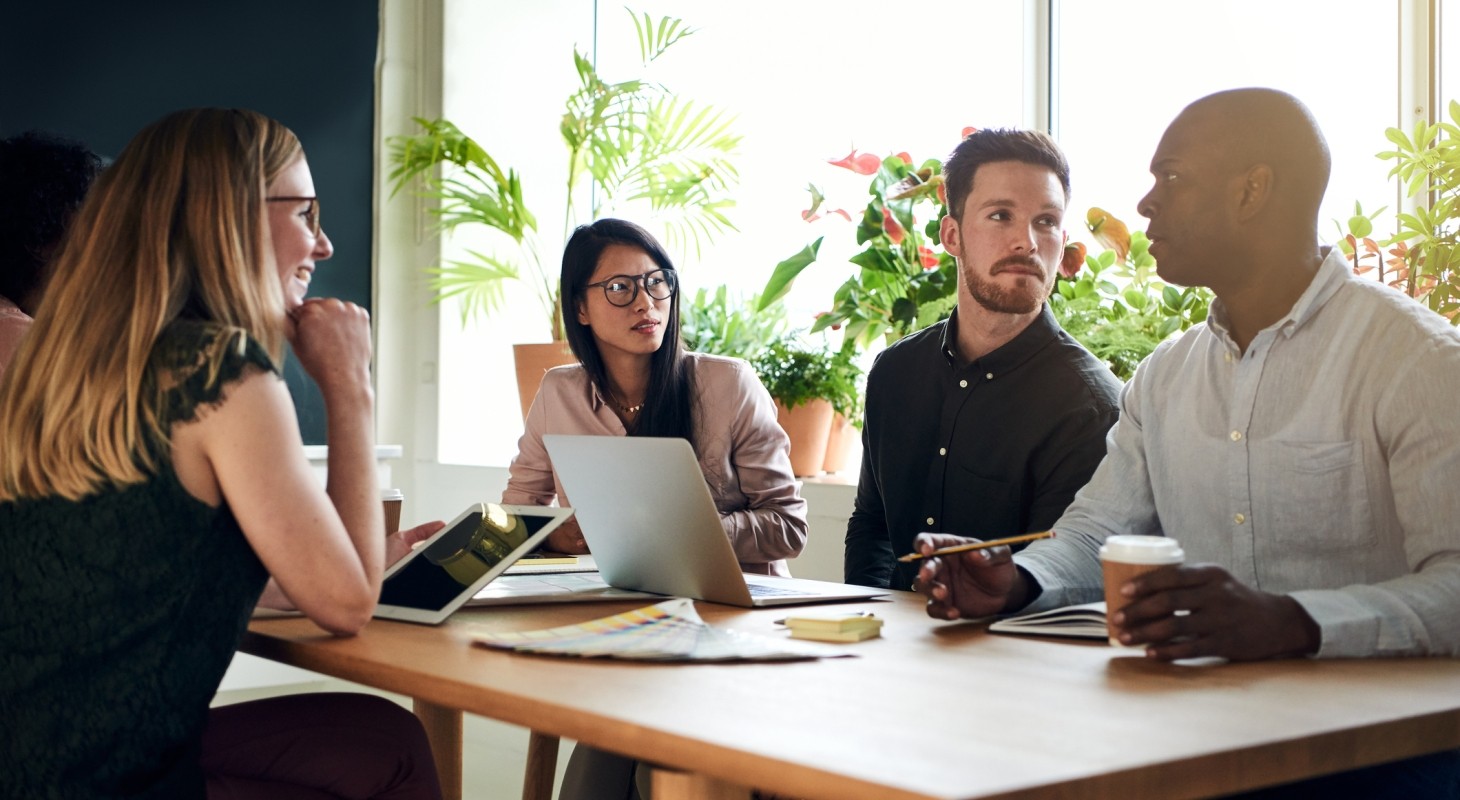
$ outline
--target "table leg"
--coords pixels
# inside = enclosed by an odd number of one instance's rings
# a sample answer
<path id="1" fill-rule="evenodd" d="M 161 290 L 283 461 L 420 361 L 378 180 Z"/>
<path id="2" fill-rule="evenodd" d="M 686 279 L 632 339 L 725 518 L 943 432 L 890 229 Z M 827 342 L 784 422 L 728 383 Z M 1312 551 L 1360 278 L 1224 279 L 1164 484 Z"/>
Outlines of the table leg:
<path id="1" fill-rule="evenodd" d="M 652 773 L 652 793 L 655 800 L 750 800 L 751 794 L 748 789 L 723 782 L 703 775 L 681 772 L 656 767 Z"/>
<path id="2" fill-rule="evenodd" d="M 527 751 L 527 761 L 524 779 L 523 800 L 552 800 L 560 740 L 555 736 L 551 736 L 531 731 Z"/>
<path id="3" fill-rule="evenodd" d="M 462 763 L 463 711 L 438 705 L 415 698 L 412 709 L 422 723 L 431 745 L 440 781 L 444 800 L 462 800 Z"/>

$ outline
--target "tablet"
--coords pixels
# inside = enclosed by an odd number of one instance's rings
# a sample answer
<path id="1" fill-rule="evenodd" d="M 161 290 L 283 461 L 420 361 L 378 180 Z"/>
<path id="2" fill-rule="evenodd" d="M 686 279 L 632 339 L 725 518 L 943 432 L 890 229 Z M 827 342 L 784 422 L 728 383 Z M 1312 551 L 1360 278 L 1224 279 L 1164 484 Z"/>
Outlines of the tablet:
<path id="1" fill-rule="evenodd" d="M 470 507 L 436 534 L 388 569 L 384 578 L 380 600 L 374 613 L 375 617 L 437 625 L 519 559 L 532 551 L 559 525 L 574 513 L 571 508 L 480 503 Z"/>

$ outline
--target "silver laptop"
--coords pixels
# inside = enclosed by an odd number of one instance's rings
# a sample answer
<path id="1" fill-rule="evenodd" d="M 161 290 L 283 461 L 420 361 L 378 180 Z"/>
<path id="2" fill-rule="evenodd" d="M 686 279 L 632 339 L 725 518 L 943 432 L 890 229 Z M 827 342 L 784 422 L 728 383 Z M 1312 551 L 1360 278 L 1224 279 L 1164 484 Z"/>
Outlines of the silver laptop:
<path id="1" fill-rule="evenodd" d="M 675 438 L 545 435 L 543 439 L 567 497 L 559 501 L 572 506 L 606 584 L 615 587 L 747 607 L 866 599 L 887 594 L 885 590 L 818 581 L 744 574 L 740 569 L 693 450 L 687 441 Z"/>

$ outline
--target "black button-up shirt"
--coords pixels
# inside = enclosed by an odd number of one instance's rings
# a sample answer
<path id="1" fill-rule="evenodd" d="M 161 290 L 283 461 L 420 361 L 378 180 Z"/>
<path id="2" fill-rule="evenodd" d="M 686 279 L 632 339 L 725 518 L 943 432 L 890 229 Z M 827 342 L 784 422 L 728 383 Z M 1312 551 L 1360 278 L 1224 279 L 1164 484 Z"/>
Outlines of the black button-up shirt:
<path id="1" fill-rule="evenodd" d="M 909 552 L 918 532 L 942 532 L 989 539 L 1049 529 L 1105 456 L 1105 434 L 1117 418 L 1120 383 L 1105 365 L 1060 328 L 1047 307 L 1018 337 L 960 369 L 956 356 L 956 315 L 895 343 L 879 356 L 868 376 L 861 476 L 846 536 L 845 577 L 848 583 L 907 590 L 916 576 L 918 564 L 898 564 L 894 558 Z"/>

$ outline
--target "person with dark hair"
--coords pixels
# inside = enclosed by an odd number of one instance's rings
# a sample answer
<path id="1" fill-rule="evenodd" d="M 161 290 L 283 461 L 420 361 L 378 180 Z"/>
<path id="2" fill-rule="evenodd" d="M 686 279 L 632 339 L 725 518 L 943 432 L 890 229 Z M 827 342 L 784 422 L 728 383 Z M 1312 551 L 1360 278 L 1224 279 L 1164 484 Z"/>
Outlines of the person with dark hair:
<path id="1" fill-rule="evenodd" d="M 1317 220 L 1331 165 L 1327 144 L 1309 110 L 1291 94 L 1261 88 L 1224 91 L 1193 102 L 1168 126 L 1150 163 L 1155 185 L 1139 203 L 1163 280 L 1210 287 L 1216 296 L 1208 319 L 1150 354 L 1124 389 L 1107 457 L 1054 529 L 1058 534 L 1013 556 L 1005 547 L 926 560 L 919 576 L 932 617 L 954 619 L 1088 602 L 1103 596 L 1099 547 L 1112 534 L 1172 536 L 1190 563 L 1150 572 L 1119 587 L 1129 603 L 1111 617 L 1120 641 L 1159 661 L 1205 657 L 1233 659 L 1460 656 L 1460 421 L 1452 406 L 1460 390 L 1460 333 L 1443 318 L 1401 293 L 1354 275 L 1341 251 L 1319 245 Z M 1257 792 L 1260 797 L 1460 797 L 1460 751 L 1451 751 Z M 964 541 L 957 536 L 919 536 L 919 553 Z"/>
<path id="2" fill-rule="evenodd" d="M 1064 217 L 1070 189 L 1069 166 L 1055 142 L 1042 132 L 984 129 L 971 134 L 957 146 L 943 168 L 949 212 L 941 222 L 941 241 L 958 263 L 957 305 L 951 316 L 888 347 L 876 360 L 867 381 L 861 474 L 845 541 L 844 576 L 848 583 L 905 590 L 912 589 L 916 566 L 898 562 L 922 530 L 993 538 L 1044 530 L 1058 518 L 1104 456 L 1104 436 L 1115 419 L 1119 383 L 1106 366 L 1060 328 L 1046 303 L 1064 252 Z"/>
<path id="3" fill-rule="evenodd" d="M 277 121 L 243 109 L 192 109 L 172 113 L 140 131 L 98 179 L 77 214 L 39 313 L 0 386 L 0 678 L 0 797 L 105 798 L 441 797 L 425 729 L 408 711 L 383 698 L 357 694 L 300 695 L 208 708 L 259 600 L 296 609 L 333 635 L 352 636 L 369 621 L 380 594 L 384 564 L 441 523 L 386 538 L 373 457 L 370 325 L 366 311 L 343 300 L 305 297 L 317 265 L 333 254 L 308 164 L 296 135 Z M 329 419 L 327 486 L 321 487 L 304 454 L 294 408 L 279 370 L 286 340 L 323 395 Z"/>
<path id="4" fill-rule="evenodd" d="M 43 297 L 51 263 L 71 219 L 103 165 L 103 159 L 78 142 L 36 131 L 30 131 L 0 141 L 0 377 L 4 374 Z"/>
<path id="5" fill-rule="evenodd" d="M 742 360 L 685 351 L 680 340 L 679 276 L 663 247 L 644 228 L 623 220 L 607 218 L 577 228 L 565 247 L 560 282 L 567 341 L 579 364 L 549 369 L 529 411 L 502 503 L 547 505 L 556 499 L 569 506 L 543 443 L 544 434 L 680 437 L 691 442 L 741 568 L 747 572 L 789 576 L 785 560 L 799 555 L 807 537 L 806 502 L 800 497 L 789 461 L 789 439 L 777 423 L 773 401 L 750 366 Z M 571 754 L 561 798 L 635 797 L 636 761 L 580 745 Z M 548 549 L 570 553 L 589 552 L 581 531 L 572 520 L 549 536 Z M 625 473 L 625 498 L 653 489 L 632 483 L 632 465 L 614 465 Z"/>
<path id="6" fill-rule="evenodd" d="M 806 504 L 799 494 L 789 461 L 789 440 L 777 423 L 773 402 L 750 366 L 742 360 L 685 351 L 681 343 L 678 274 L 663 247 L 644 228 L 623 220 L 607 218 L 577 228 L 565 247 L 560 282 L 567 342 L 580 363 L 548 370 L 529 411 L 502 503 L 545 505 L 564 497 L 541 437 L 546 434 L 682 437 L 692 444 L 742 570 L 759 574 L 789 575 L 785 560 L 799 555 L 807 539 Z M 571 520 L 548 537 L 547 548 L 564 553 L 588 553 L 579 527 Z"/>

